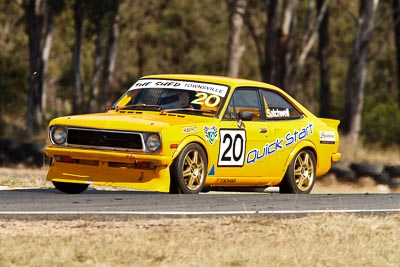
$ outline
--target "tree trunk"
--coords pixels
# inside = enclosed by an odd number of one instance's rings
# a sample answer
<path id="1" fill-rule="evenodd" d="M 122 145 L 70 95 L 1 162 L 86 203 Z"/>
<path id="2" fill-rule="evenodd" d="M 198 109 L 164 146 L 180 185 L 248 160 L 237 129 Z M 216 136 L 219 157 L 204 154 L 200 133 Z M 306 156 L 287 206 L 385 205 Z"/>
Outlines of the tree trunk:
<path id="1" fill-rule="evenodd" d="M 265 82 L 273 83 L 279 86 L 275 80 L 276 74 L 276 67 L 278 63 L 277 53 L 279 46 L 278 42 L 280 34 L 280 14 L 278 2 L 277 0 L 271 0 L 268 5 L 266 9 L 268 22 L 265 27 L 266 37 L 264 43 L 264 49 L 265 59 L 262 61 L 260 70 L 262 74 L 263 80 Z"/>
<path id="2" fill-rule="evenodd" d="M 330 86 L 330 71 L 328 59 L 329 51 L 329 35 L 328 31 L 329 23 L 329 9 L 327 9 L 322 19 L 319 29 L 318 55 L 320 67 L 320 101 L 319 116 L 328 118 L 330 116 L 331 93 Z M 317 0 L 317 8 L 319 14 L 322 8 L 327 0 Z"/>
<path id="3" fill-rule="evenodd" d="M 74 35 L 73 58 L 73 63 L 74 83 L 72 105 L 72 113 L 75 114 L 82 113 L 84 110 L 84 97 L 83 84 L 81 74 L 81 66 L 80 57 L 82 38 L 83 13 L 83 1 L 75 0 L 73 7 L 74 11 Z"/>
<path id="4" fill-rule="evenodd" d="M 231 4 L 230 25 L 229 47 L 228 56 L 228 76 L 233 77 L 239 77 L 239 71 L 241 58 L 245 50 L 245 46 L 241 44 L 241 37 L 243 29 L 244 21 L 244 17 L 247 5 L 247 0 L 236 0 Z"/>
<path id="5" fill-rule="evenodd" d="M 99 23 L 97 27 L 97 34 L 95 42 L 94 60 L 93 73 L 90 89 L 89 99 L 89 104 L 90 112 L 97 112 L 99 109 L 100 87 L 101 70 L 102 56 L 103 51 L 102 42 L 104 34 L 103 26 L 102 28 Z"/>
<path id="6" fill-rule="evenodd" d="M 302 43 L 299 52 L 297 59 L 287 63 L 288 67 L 287 74 L 285 78 L 286 90 L 293 96 L 295 96 L 296 90 L 296 86 L 301 69 L 302 70 L 308 56 L 317 39 L 318 33 L 319 28 L 327 10 L 331 0 L 326 0 L 321 6 L 318 10 L 316 18 L 314 23 L 308 25 L 306 33 L 304 34 Z"/>
<path id="7" fill-rule="evenodd" d="M 396 51 L 396 55 L 397 75 L 397 100 L 400 107 L 400 9 L 399 0 L 392 0 L 393 20 L 395 24 L 394 31 L 394 35 Z"/>
<path id="8" fill-rule="evenodd" d="M 105 57 L 103 73 L 103 77 L 104 81 L 100 96 L 100 105 L 105 109 L 107 105 L 111 105 L 113 101 L 112 96 L 111 90 L 115 84 L 114 77 L 116 62 L 117 48 L 119 33 L 119 17 L 118 13 L 119 1 L 115 1 L 116 6 L 115 11 L 113 15 L 110 19 L 108 37 L 106 48 L 106 53 Z"/>
<path id="9" fill-rule="evenodd" d="M 137 70 L 138 68 L 137 75 L 138 77 L 142 77 L 144 73 L 145 58 L 144 54 L 144 50 L 145 44 L 142 38 L 140 36 L 137 41 L 136 48 L 137 58 L 138 56 L 137 63 Z"/>
<path id="10" fill-rule="evenodd" d="M 346 82 L 345 116 L 344 123 L 344 130 L 348 141 L 348 145 L 353 148 L 357 148 L 361 128 L 361 124 L 365 90 L 365 82 L 367 70 L 367 57 L 368 47 L 371 39 L 374 17 L 375 12 L 378 6 L 379 0 L 360 0 L 358 24 L 357 27 L 352 52 L 349 59 L 349 67 Z"/>
<path id="11" fill-rule="evenodd" d="M 255 43 L 259 59 L 259 64 L 263 81 L 277 85 L 287 91 L 290 95 L 294 96 L 296 92 L 296 86 L 299 75 L 317 39 L 318 31 L 331 0 L 324 1 L 313 23 L 309 19 L 309 26 L 302 39 L 301 45 L 296 46 L 295 42 L 296 38 L 295 33 L 297 22 L 297 14 L 298 0 L 287 0 L 281 1 L 275 0 L 265 1 L 262 3 L 265 5 L 264 10 L 266 10 L 266 19 L 264 35 L 264 46 L 260 46 L 260 35 L 247 17 L 245 21 L 251 35 Z"/>
<path id="12" fill-rule="evenodd" d="M 293 57 L 293 41 L 292 37 L 293 33 L 293 27 L 295 23 L 295 12 L 297 4 L 297 0 L 292 1 L 288 0 L 283 1 L 271 0 L 266 8 L 267 14 L 266 35 L 264 49 L 264 56 L 265 58 L 262 64 L 261 69 L 263 81 L 274 84 L 286 90 L 286 80 L 288 73 L 288 68 Z"/>
<path id="13" fill-rule="evenodd" d="M 53 37 L 54 19 L 54 14 L 51 8 L 48 8 L 47 13 L 47 19 L 43 50 L 42 59 L 42 77 L 41 79 L 43 83 L 42 105 L 42 110 L 46 110 L 47 108 L 47 98 L 48 94 L 47 77 L 47 68 L 51 50 Z"/>
<path id="14" fill-rule="evenodd" d="M 296 16 L 297 0 L 285 0 L 285 5 L 283 11 L 283 18 L 281 27 L 280 46 L 279 45 L 280 53 L 280 61 L 281 63 L 277 66 L 281 68 L 278 71 L 278 80 L 281 85 L 290 95 L 295 96 L 295 88 L 290 85 L 290 79 L 293 72 L 294 62 L 294 31 L 296 23 Z"/>
<path id="15" fill-rule="evenodd" d="M 47 67 L 48 56 L 50 51 L 52 31 L 53 26 L 52 11 L 45 0 L 28 0 L 30 1 L 20 2 L 25 11 L 27 20 L 27 31 L 29 42 L 29 73 L 30 73 L 28 82 L 29 86 L 28 97 L 26 123 L 28 131 L 38 131 L 43 123 L 43 108 L 44 84 L 45 74 Z"/>

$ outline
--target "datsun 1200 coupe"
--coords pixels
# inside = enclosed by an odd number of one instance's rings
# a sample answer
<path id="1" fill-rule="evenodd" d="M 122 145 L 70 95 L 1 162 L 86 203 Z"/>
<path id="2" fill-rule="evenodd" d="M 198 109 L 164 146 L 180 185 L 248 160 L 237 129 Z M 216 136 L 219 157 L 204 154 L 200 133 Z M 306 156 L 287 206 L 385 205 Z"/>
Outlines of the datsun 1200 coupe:
<path id="1" fill-rule="evenodd" d="M 316 178 L 329 172 L 332 162 L 340 161 L 341 155 L 338 151 L 339 139 L 337 128 L 340 121 L 317 117 L 281 89 L 266 83 L 241 79 L 203 75 L 150 75 L 140 79 L 120 97 L 106 113 L 67 116 L 53 119 L 49 125 L 49 144 L 45 151 L 52 160 L 47 177 L 59 191 L 67 193 L 82 193 L 90 184 L 129 187 L 142 190 L 176 193 L 197 193 L 210 190 L 278 187 L 281 193 L 309 193 L 313 188 Z"/>

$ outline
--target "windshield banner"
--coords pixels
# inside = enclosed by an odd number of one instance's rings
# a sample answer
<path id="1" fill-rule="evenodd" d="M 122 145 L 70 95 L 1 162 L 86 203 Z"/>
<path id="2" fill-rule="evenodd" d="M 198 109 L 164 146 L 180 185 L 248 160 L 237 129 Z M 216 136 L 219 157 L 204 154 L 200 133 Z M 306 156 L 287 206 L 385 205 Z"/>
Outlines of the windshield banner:
<path id="1" fill-rule="evenodd" d="M 228 86 L 224 85 L 213 84 L 200 82 L 184 81 L 175 80 L 155 79 L 141 79 L 136 82 L 129 90 L 143 88 L 158 88 L 179 89 L 184 90 L 199 91 L 220 96 L 224 98 L 228 90 Z"/>

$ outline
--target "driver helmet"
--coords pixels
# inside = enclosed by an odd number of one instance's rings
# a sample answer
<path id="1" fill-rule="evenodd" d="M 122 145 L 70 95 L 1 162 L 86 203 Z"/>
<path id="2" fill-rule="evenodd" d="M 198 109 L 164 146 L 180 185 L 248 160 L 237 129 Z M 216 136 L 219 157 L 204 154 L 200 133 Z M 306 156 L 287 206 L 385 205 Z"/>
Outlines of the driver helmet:
<path id="1" fill-rule="evenodd" d="M 169 89 L 163 92 L 162 91 L 160 103 L 164 109 L 173 109 L 178 108 L 189 107 L 189 96 L 188 92 L 180 90 L 169 90 Z"/>

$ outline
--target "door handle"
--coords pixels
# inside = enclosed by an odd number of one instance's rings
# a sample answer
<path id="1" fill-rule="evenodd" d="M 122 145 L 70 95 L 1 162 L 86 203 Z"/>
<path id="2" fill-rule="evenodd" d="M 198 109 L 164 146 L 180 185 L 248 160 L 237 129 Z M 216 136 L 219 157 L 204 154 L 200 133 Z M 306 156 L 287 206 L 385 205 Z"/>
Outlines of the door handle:
<path id="1" fill-rule="evenodd" d="M 267 129 L 264 128 L 260 128 L 259 131 L 259 133 L 267 133 Z"/>

